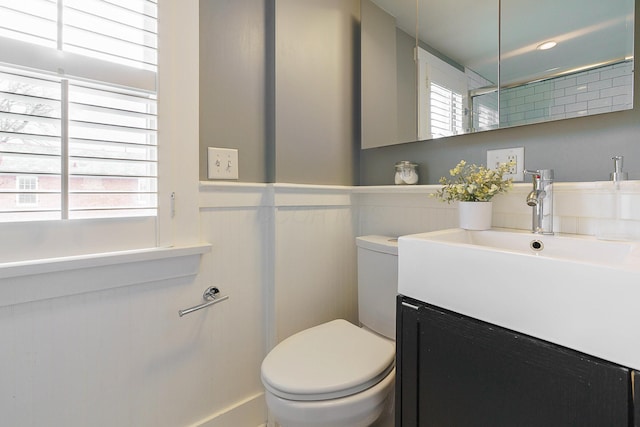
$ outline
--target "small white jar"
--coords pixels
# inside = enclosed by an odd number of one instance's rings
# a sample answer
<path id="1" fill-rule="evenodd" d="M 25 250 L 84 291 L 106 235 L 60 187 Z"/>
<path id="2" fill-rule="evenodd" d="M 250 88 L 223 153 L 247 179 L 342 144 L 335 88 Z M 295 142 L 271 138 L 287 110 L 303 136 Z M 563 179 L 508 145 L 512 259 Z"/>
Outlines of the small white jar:
<path id="1" fill-rule="evenodd" d="M 419 175 L 418 177 L 417 169 L 418 165 L 409 161 L 400 161 L 395 164 L 395 185 L 413 185 L 418 183 Z"/>

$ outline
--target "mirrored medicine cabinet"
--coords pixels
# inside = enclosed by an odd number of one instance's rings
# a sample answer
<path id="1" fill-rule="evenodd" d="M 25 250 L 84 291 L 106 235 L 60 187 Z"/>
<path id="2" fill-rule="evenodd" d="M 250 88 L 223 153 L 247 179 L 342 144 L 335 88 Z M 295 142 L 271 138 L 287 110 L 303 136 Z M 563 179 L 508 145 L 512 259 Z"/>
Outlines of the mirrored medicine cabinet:
<path id="1" fill-rule="evenodd" d="M 539 0 L 535 2 L 517 0 L 361 0 L 362 149 L 542 122 L 631 109 L 633 105 L 634 0 Z"/>

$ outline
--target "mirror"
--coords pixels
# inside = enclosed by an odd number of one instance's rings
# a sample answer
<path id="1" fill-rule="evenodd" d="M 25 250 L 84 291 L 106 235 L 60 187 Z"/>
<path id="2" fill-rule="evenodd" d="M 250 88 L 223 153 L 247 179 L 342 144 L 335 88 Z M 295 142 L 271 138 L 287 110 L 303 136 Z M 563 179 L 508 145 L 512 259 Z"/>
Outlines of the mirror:
<path id="1" fill-rule="evenodd" d="M 501 0 L 500 108 L 500 127 L 512 126 L 629 109 L 633 109 L 633 66 L 634 0 L 539 0 L 533 3 L 522 0 Z M 557 43 L 554 47 L 544 50 L 546 42 Z M 520 105 L 522 93 L 533 94 L 524 96 L 524 104 Z"/>
<path id="2" fill-rule="evenodd" d="M 498 128 L 499 103 L 497 87 L 499 83 L 499 13 L 497 0 L 469 0 L 452 2 L 444 0 L 418 0 L 418 58 L 417 65 L 419 76 L 418 86 L 419 100 L 418 140 L 423 140 Z"/>
<path id="3" fill-rule="evenodd" d="M 361 0 L 361 66 L 362 148 L 370 148 L 417 140 L 417 120 L 416 67 L 414 57 L 416 41 L 416 0 L 391 0 L 381 1 Z"/>
<path id="4" fill-rule="evenodd" d="M 573 0 L 528 2 L 524 0 L 470 0 L 451 2 L 444 0 L 362 0 L 363 148 L 420 140 L 628 109 L 632 108 L 634 13 L 634 0 Z M 410 37 L 417 35 L 418 52 L 415 70 L 417 87 L 414 99 L 386 94 L 384 99 L 393 100 L 393 115 L 384 116 L 377 110 L 377 119 L 372 119 L 370 102 L 380 110 L 381 101 L 376 101 L 367 95 L 372 89 L 381 97 L 379 89 L 384 83 L 367 81 L 370 68 L 364 57 L 367 46 L 365 32 L 370 31 L 365 3 L 372 3 L 393 19 L 398 32 L 402 31 Z M 395 124 L 396 133 L 383 135 L 376 131 L 373 145 L 369 143 L 366 127 L 370 122 Z M 415 139 L 406 139 L 411 135 L 398 132 L 401 117 L 405 119 L 408 111 L 415 124 Z M 395 81 L 388 80 L 384 84 L 399 91 L 400 75 L 396 70 Z M 555 47 L 543 51 L 541 43 L 554 40 Z M 395 70 L 401 67 L 396 54 Z M 401 98 L 408 104 L 400 105 Z"/>

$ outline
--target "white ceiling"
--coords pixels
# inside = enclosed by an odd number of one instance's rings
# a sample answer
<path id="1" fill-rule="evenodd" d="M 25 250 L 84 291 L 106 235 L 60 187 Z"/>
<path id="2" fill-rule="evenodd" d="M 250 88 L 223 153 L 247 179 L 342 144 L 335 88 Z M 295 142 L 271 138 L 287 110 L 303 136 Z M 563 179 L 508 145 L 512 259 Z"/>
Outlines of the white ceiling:
<path id="1" fill-rule="evenodd" d="M 535 80 L 547 75 L 589 65 L 623 59 L 633 54 L 633 18 L 634 0 L 502 0 L 502 24 L 499 38 L 498 23 L 498 0 L 416 0 L 391 0 L 372 0 L 396 18 L 397 26 L 415 36 L 415 17 L 419 15 L 419 34 L 422 41 L 458 63 L 472 69 L 492 81 L 497 82 L 498 70 L 498 42 L 501 38 L 501 79 L 503 85 L 515 82 Z M 535 50 L 536 46 L 547 39 L 559 42 L 555 48 L 545 51 Z"/>

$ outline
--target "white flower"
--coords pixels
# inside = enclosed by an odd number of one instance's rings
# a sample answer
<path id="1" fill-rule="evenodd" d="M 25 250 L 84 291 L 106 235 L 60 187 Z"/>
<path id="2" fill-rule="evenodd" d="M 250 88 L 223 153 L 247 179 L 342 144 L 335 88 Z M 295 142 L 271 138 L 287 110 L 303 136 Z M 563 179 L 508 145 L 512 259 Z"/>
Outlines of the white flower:
<path id="1" fill-rule="evenodd" d="M 495 195 L 507 191 L 512 185 L 512 179 L 503 179 L 504 174 L 514 165 L 514 162 L 500 164 L 494 171 L 483 166 L 471 165 L 467 165 L 465 161 L 461 160 L 455 167 L 449 171 L 452 179 L 448 179 L 442 176 L 439 182 L 444 186 L 431 196 L 437 197 L 444 201 L 450 202 L 454 200 L 463 201 L 488 201 Z"/>

